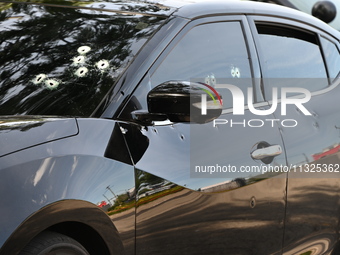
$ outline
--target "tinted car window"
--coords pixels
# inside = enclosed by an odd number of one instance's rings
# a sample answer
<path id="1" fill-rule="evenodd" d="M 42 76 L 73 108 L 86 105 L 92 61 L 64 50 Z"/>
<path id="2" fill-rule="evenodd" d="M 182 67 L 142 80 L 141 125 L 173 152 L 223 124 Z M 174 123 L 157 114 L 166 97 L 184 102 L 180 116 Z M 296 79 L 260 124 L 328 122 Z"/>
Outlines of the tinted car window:
<path id="1" fill-rule="evenodd" d="M 106 13 L 90 10 L 66 8 L 54 8 L 36 5 L 14 4 L 7 10 L 2 12 L 0 20 L 0 79 L 0 115 L 13 115 L 17 114 L 38 115 L 62 115 L 89 116 L 95 109 L 109 89 L 113 86 L 117 78 L 146 40 L 160 23 L 162 18 L 150 16 Z"/>
<path id="2" fill-rule="evenodd" d="M 219 84 L 231 83 L 241 88 L 245 94 L 247 87 L 252 87 L 250 64 L 246 45 L 240 22 L 226 22 L 206 24 L 197 26 L 190 30 L 167 56 L 151 77 L 152 87 L 159 85 L 163 82 L 171 80 L 194 81 L 203 82 L 213 86 Z M 218 91 L 224 99 L 224 109 L 232 106 L 231 94 L 226 89 Z"/>
<path id="3" fill-rule="evenodd" d="M 330 78 L 332 79 L 336 78 L 339 74 L 340 68 L 340 55 L 338 47 L 333 43 L 326 39 L 322 37 L 321 36 L 321 40 L 325 56 L 326 62 L 328 67 L 329 73 Z"/>
<path id="4" fill-rule="evenodd" d="M 257 28 L 259 37 L 259 42 L 261 50 L 261 60 L 263 69 L 264 77 L 271 79 L 269 87 L 296 87 L 305 88 L 311 91 L 319 90 L 328 86 L 327 74 L 321 51 L 318 43 L 318 39 L 316 34 L 306 31 L 278 26 L 275 26 L 263 24 L 257 24 Z M 269 96 L 271 92 L 266 91 L 266 96 Z"/>

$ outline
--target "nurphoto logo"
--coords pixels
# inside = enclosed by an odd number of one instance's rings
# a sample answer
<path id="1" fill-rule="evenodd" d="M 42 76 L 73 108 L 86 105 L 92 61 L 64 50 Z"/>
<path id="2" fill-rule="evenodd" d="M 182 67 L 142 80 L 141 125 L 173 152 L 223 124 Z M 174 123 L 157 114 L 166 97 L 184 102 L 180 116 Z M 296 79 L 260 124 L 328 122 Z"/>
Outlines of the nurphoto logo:
<path id="1" fill-rule="evenodd" d="M 282 87 L 280 90 L 281 98 L 278 97 L 278 88 L 272 88 L 272 99 L 270 109 L 256 109 L 253 100 L 253 88 L 247 88 L 247 105 L 245 105 L 245 97 L 241 89 L 235 85 L 225 84 L 217 84 L 214 88 L 206 84 L 201 84 L 206 86 L 206 89 L 202 89 L 207 93 L 201 94 L 201 115 L 207 115 L 207 110 L 216 108 L 217 107 L 223 107 L 223 102 L 219 94 L 215 89 L 228 89 L 232 96 L 233 102 L 232 111 L 233 115 L 244 115 L 246 106 L 252 114 L 259 116 L 265 116 L 273 114 L 277 109 L 280 104 L 281 110 L 281 116 L 287 116 L 287 105 L 294 105 L 306 116 L 312 115 L 303 104 L 308 102 L 311 98 L 311 92 L 304 88 L 288 87 Z M 215 128 L 218 125 L 224 125 L 229 123 L 232 126 L 238 125 L 254 127 L 262 127 L 266 121 L 274 127 L 274 123 L 280 121 L 282 126 L 289 127 L 294 127 L 298 124 L 296 120 L 292 119 L 286 119 L 282 120 L 278 119 L 266 119 L 264 121 L 261 119 L 253 119 L 245 120 L 242 122 L 233 122 L 232 120 L 220 119 L 216 119 L 212 121 Z M 291 97 L 288 96 L 293 93 L 299 96 Z"/>

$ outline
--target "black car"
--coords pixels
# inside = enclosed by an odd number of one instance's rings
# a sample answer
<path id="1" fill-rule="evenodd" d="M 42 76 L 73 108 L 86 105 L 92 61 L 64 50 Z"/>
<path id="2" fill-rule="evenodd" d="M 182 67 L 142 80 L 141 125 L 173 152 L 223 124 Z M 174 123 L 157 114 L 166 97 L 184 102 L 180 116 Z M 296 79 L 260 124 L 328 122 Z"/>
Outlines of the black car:
<path id="1" fill-rule="evenodd" d="M 289 8 L 263 3 L 233 1 L 186 4 L 179 8 L 143 1 L 82 2 L 69 1 L 41 1 L 37 2 L 0 2 L 0 254 L 89 254 L 94 255 L 117 254 L 261 254 L 340 254 L 339 234 L 340 230 L 340 78 L 340 33 L 318 19 Z"/>

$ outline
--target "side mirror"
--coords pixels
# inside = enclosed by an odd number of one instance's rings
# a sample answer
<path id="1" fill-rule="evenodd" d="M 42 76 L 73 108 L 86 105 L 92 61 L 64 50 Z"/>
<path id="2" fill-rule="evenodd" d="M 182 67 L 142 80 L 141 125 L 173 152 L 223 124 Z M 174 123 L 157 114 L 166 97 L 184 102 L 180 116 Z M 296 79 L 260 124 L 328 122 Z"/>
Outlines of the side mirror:
<path id="1" fill-rule="evenodd" d="M 222 112 L 222 98 L 214 88 L 206 84 L 200 83 L 180 81 L 169 81 L 157 86 L 149 92 L 147 96 L 148 110 L 150 114 L 160 115 L 166 115 L 169 120 L 173 122 L 186 122 L 205 123 L 213 120 L 220 116 Z"/>
<path id="2" fill-rule="evenodd" d="M 312 15 L 317 18 L 327 23 L 329 23 L 335 19 L 337 13 L 336 6 L 330 1 L 319 1 L 315 3 L 312 9 Z"/>

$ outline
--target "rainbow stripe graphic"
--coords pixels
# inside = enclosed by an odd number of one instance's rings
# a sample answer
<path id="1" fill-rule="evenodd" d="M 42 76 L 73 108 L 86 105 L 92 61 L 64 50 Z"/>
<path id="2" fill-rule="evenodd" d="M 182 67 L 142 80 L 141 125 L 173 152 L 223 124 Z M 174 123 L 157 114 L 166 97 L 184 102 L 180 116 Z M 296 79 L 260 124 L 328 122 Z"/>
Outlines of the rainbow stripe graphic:
<path id="1" fill-rule="evenodd" d="M 221 97 L 217 91 L 211 86 L 207 84 L 200 82 L 197 83 L 203 86 L 201 87 L 197 87 L 207 93 L 213 101 L 215 103 L 217 103 L 217 99 L 222 107 L 223 103 L 223 102 Z M 212 93 L 207 89 L 210 89 L 213 93 Z M 214 92 L 215 96 L 213 95 Z"/>

